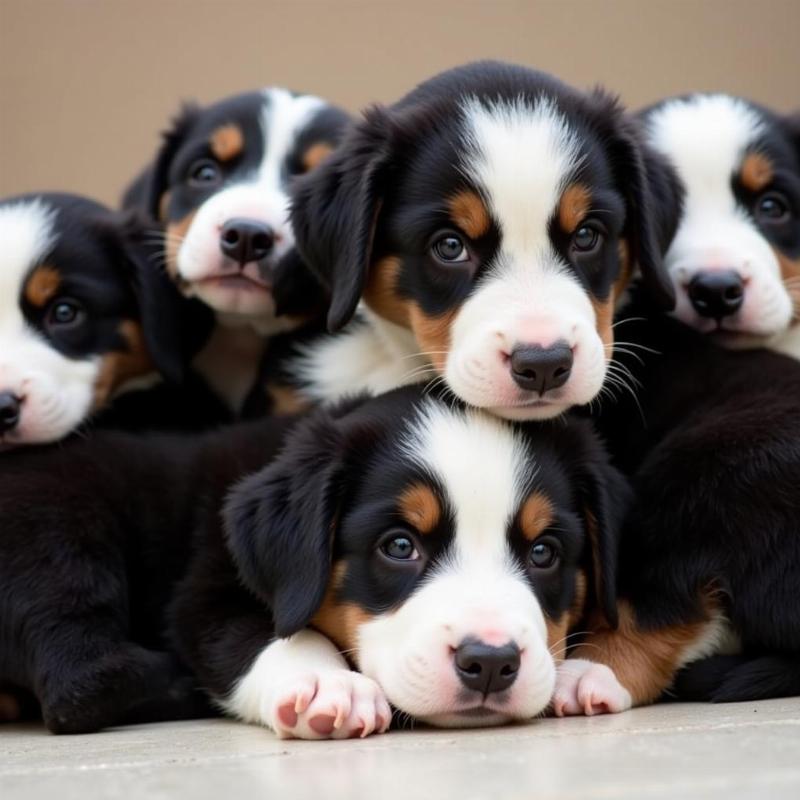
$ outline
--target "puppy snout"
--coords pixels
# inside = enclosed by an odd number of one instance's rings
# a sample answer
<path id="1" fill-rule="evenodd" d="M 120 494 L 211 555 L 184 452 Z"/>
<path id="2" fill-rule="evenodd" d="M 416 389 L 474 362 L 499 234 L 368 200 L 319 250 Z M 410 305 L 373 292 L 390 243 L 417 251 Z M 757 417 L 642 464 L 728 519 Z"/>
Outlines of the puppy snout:
<path id="1" fill-rule="evenodd" d="M 745 287 L 741 275 L 735 270 L 712 271 L 700 272 L 693 277 L 688 286 L 688 295 L 692 305 L 699 315 L 718 320 L 736 313 L 743 304 Z"/>
<path id="2" fill-rule="evenodd" d="M 248 218 L 234 218 L 228 220 L 223 226 L 220 233 L 220 249 L 224 255 L 242 265 L 252 262 L 256 262 L 268 256 L 274 247 L 276 235 L 272 227 L 261 221 Z"/>
<path id="3" fill-rule="evenodd" d="M 16 428 L 20 419 L 22 402 L 17 396 L 10 392 L 0 392 L 0 434 L 4 434 L 9 432 Z"/>
<path id="4" fill-rule="evenodd" d="M 454 656 L 454 668 L 461 682 L 466 688 L 479 692 L 485 696 L 508 689 L 516 680 L 520 667 L 521 653 L 517 644 L 512 641 L 498 647 L 492 646 L 474 638 L 467 638 L 456 648 Z"/>
<path id="5" fill-rule="evenodd" d="M 573 364 L 573 352 L 566 341 L 560 340 L 548 347 L 533 345 L 519 345 L 514 348 L 510 357 L 510 367 L 512 378 L 520 388 L 529 391 L 536 391 L 542 396 L 548 391 L 563 386 L 569 379 Z"/>

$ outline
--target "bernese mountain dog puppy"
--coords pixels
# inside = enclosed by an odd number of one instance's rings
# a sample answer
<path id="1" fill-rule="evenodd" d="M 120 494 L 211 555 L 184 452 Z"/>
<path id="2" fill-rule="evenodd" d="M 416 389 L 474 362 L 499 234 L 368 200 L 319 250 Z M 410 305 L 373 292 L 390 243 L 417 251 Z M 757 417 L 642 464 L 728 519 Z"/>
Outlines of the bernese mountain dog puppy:
<path id="1" fill-rule="evenodd" d="M 87 732 L 124 722 L 193 716 L 206 710 L 201 685 L 224 710 L 243 720 L 268 726 L 282 736 L 317 738 L 364 736 L 388 728 L 391 709 L 437 725 L 485 725 L 534 718 L 549 705 L 558 663 L 586 607 L 613 617 L 617 536 L 629 488 L 613 467 L 587 421 L 576 418 L 516 427 L 417 385 L 371 399 L 362 396 L 297 417 L 275 417 L 193 437 L 132 435 L 108 430 L 52 448 L 26 448 L 8 455 L 0 485 L 0 620 L 0 685 L 34 693 L 51 732 Z M 252 472 L 230 491 L 231 482 Z"/>
<path id="2" fill-rule="evenodd" d="M 726 95 L 696 95 L 662 102 L 642 115 L 649 141 L 674 170 L 659 196 L 663 217 L 671 220 L 664 243 L 665 261 L 679 297 L 673 319 L 667 320 L 640 299 L 624 310 L 624 341 L 616 357 L 637 385 L 636 401 L 625 398 L 600 419 L 618 464 L 635 478 L 636 498 L 622 548 L 619 588 L 624 599 L 621 630 L 612 633 L 602 622 L 578 656 L 613 666 L 634 704 L 654 701 L 664 692 L 685 699 L 736 701 L 800 694 L 800 541 L 797 537 L 800 505 L 796 476 L 800 467 L 800 363 L 758 348 L 764 346 L 800 358 L 797 318 L 800 310 L 800 122 Z M 582 689 L 577 665 L 556 706 L 564 714 L 592 708 L 591 689 Z M 597 703 L 596 711 L 625 706 L 618 689 L 610 689 L 612 704 Z M 594 689 L 594 699 L 601 699 L 608 687 Z"/>
<path id="3" fill-rule="evenodd" d="M 663 260 L 678 296 L 674 315 L 684 323 L 708 335 L 727 348 L 766 347 L 800 358 L 800 139 L 800 114 L 785 117 L 740 98 L 718 94 L 700 94 L 665 100 L 641 114 L 649 144 L 666 158 L 675 172 L 679 205 L 675 230 Z"/>
<path id="4" fill-rule="evenodd" d="M 86 198 L 64 194 L 34 194 L 0 201 L 0 346 L 0 449 L 60 440 L 122 395 L 161 376 L 176 383 L 182 380 L 196 337 L 205 335 L 202 320 L 197 320 L 196 310 L 152 264 L 153 249 L 147 243 L 147 224 L 134 216 L 117 214 Z"/>
<path id="5" fill-rule="evenodd" d="M 236 416 L 280 410 L 292 404 L 290 391 L 281 381 L 269 382 L 269 360 L 280 363 L 288 343 L 296 339 L 298 330 L 321 318 L 325 301 L 317 282 L 298 257 L 288 216 L 290 188 L 296 178 L 316 168 L 333 149 L 349 121 L 348 114 L 317 97 L 271 88 L 230 97 L 207 107 L 187 106 L 174 122 L 153 162 L 124 194 L 123 206 L 143 209 L 164 226 L 161 262 L 185 296 L 199 299 L 214 311 L 215 323 L 211 337 L 192 364 Z M 261 374 L 267 374 L 266 390 L 259 380 Z"/>
<path id="6" fill-rule="evenodd" d="M 298 249 L 331 293 L 327 325 L 335 332 L 351 319 L 362 296 L 364 319 L 340 335 L 308 348 L 296 367 L 309 397 L 334 398 L 357 388 L 378 391 L 427 377 L 442 379 L 461 400 L 509 419 L 547 419 L 597 398 L 611 373 L 613 305 L 636 269 L 658 305 L 672 308 L 674 288 L 662 265 L 650 199 L 651 189 L 645 154 L 634 129 L 615 99 L 601 91 L 584 94 L 547 75 L 524 67 L 494 62 L 480 62 L 450 70 L 425 82 L 392 107 L 373 107 L 350 132 L 337 150 L 314 174 L 300 181 L 293 200 L 292 217 Z"/>

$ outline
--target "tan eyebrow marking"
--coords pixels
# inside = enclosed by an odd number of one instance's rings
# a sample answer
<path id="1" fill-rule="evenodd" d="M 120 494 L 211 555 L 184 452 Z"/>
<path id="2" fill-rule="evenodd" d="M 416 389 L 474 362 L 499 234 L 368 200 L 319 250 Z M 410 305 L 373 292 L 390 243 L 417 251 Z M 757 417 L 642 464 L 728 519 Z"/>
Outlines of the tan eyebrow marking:
<path id="1" fill-rule="evenodd" d="M 491 226 L 491 218 L 484 203 L 477 193 L 471 190 L 464 190 L 451 197 L 448 202 L 449 211 L 453 222 L 471 238 L 476 239 L 486 234 Z"/>
<path id="2" fill-rule="evenodd" d="M 244 135 L 240 127 L 233 123 L 229 123 L 221 126 L 212 132 L 209 141 L 209 145 L 213 154 L 219 161 L 226 162 L 231 160 L 239 155 L 242 151 L 244 147 Z"/>
<path id="3" fill-rule="evenodd" d="M 766 155 L 756 152 L 751 152 L 744 159 L 740 171 L 740 178 L 743 186 L 753 192 L 758 192 L 762 190 L 772 181 L 774 174 L 774 168 L 772 162 Z"/>
<path id="4" fill-rule="evenodd" d="M 414 484 L 406 489 L 400 497 L 398 503 L 401 514 L 406 521 L 419 532 L 425 534 L 432 532 L 438 524 L 441 518 L 441 506 L 439 500 L 431 488 L 422 484 Z"/>
<path id="5" fill-rule="evenodd" d="M 562 193 L 558 211 L 558 218 L 560 226 L 565 233 L 573 233 L 589 212 L 591 205 L 591 193 L 588 187 L 580 183 L 572 183 Z"/>
<path id="6" fill-rule="evenodd" d="M 61 275 L 55 267 L 45 264 L 36 267 L 31 273 L 27 280 L 24 291 L 25 298 L 33 305 L 42 308 L 56 295 L 61 283 Z"/>
<path id="7" fill-rule="evenodd" d="M 519 522 L 523 535 L 528 541 L 533 541 L 553 523 L 555 517 L 552 502 L 547 496 L 540 492 L 535 492 L 527 498 L 520 511 Z"/>

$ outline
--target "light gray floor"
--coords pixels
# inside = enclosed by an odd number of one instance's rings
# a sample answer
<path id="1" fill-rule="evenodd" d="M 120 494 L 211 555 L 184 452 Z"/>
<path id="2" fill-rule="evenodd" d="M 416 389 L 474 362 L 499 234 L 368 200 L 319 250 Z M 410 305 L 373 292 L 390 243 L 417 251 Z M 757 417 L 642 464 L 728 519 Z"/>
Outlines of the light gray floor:
<path id="1" fill-rule="evenodd" d="M 221 720 L 130 727 L 89 736 L 54 737 L 34 726 L 0 726 L 0 799 L 5 800 L 93 800 L 121 798 L 178 798 L 230 800 L 252 797 L 262 800 L 361 800 L 425 799 L 506 800 L 541 798 L 679 798 L 758 798 L 800 798 L 800 699 L 723 706 L 671 705 L 633 711 L 617 716 L 538 721 L 529 725 L 486 730 L 397 732 L 363 741 L 325 742 L 285 742 L 260 729 Z"/>

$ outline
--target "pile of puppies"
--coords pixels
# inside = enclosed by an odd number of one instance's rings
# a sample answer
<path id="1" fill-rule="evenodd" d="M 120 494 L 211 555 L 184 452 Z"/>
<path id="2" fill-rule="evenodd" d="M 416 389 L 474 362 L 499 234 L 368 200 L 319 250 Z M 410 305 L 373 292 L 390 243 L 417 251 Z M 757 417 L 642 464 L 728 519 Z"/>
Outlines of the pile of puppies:
<path id="1" fill-rule="evenodd" d="M 118 724 L 226 713 L 292 738 L 344 738 L 386 731 L 394 718 L 445 726 L 490 725 L 540 716 L 618 711 L 669 696 L 720 701 L 800 694 L 800 121 L 722 94 L 671 99 L 632 116 L 605 92 L 584 93 L 528 68 L 485 61 L 439 74 L 390 107 L 372 107 L 357 120 L 317 98 L 274 88 L 183 111 L 115 212 L 81 197 L 41 193 L 0 202 L 0 519 L 0 719 L 39 712 L 53 732 L 87 732 Z"/>

